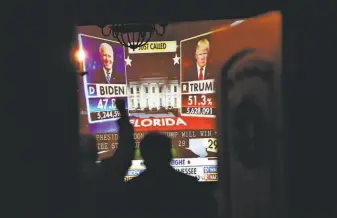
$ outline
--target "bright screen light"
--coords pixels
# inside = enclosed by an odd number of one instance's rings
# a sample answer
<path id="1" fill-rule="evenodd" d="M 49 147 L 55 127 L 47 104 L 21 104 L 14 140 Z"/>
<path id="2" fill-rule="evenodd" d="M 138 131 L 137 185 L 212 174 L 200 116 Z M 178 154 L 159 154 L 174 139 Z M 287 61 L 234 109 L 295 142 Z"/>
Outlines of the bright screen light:
<path id="1" fill-rule="evenodd" d="M 78 59 L 83 61 L 83 71 L 88 72 L 83 78 L 82 92 L 80 92 L 81 115 L 81 132 L 95 135 L 97 139 L 100 159 L 106 158 L 112 155 L 117 146 L 118 128 L 116 121 L 120 118 L 114 103 L 117 98 L 122 98 L 126 100 L 130 119 L 135 128 L 136 154 L 129 171 L 126 176 L 126 181 L 140 174 L 145 168 L 138 149 L 140 141 L 148 131 L 159 131 L 172 138 L 172 151 L 174 159 L 171 164 L 175 169 L 192 176 L 197 177 L 199 181 L 217 181 L 217 157 L 218 145 L 216 137 L 215 121 L 217 104 L 215 92 L 217 76 L 226 62 L 233 54 L 247 47 L 260 47 L 267 50 L 269 45 L 279 41 L 273 39 L 280 36 L 274 31 L 279 31 L 280 27 L 272 28 L 274 21 L 270 22 L 258 22 L 254 18 L 244 20 L 225 20 L 177 23 L 169 25 L 164 36 L 153 36 L 148 44 L 135 50 L 124 48 L 112 37 L 104 38 L 99 27 L 94 26 L 78 27 L 78 42 L 81 49 L 78 55 Z"/>
<path id="2" fill-rule="evenodd" d="M 76 52 L 76 57 L 77 61 L 81 62 L 85 62 L 84 61 L 86 57 L 85 52 L 84 53 L 83 49 L 81 49 Z"/>

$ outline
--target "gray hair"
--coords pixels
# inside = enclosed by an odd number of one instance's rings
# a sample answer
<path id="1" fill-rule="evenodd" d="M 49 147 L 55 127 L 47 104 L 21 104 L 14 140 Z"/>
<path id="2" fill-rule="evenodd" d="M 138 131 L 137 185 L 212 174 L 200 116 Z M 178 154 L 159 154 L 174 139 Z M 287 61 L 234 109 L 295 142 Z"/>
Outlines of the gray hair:
<path id="1" fill-rule="evenodd" d="M 113 50 L 112 46 L 107 43 L 101 43 L 100 48 L 99 46 L 99 51 L 101 54 L 103 49 L 110 50 L 112 53 L 113 55 Z"/>

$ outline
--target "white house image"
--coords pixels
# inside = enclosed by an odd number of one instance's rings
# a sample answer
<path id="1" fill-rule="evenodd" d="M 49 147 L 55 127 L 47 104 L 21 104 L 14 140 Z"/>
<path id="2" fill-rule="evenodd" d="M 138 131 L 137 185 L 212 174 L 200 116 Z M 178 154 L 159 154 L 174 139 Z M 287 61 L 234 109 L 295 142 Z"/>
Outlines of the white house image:
<path id="1" fill-rule="evenodd" d="M 153 110 L 167 109 L 174 108 L 181 108 L 180 89 L 179 80 L 174 78 L 162 77 L 143 77 L 136 81 L 130 81 L 128 87 L 128 104 L 129 110 L 138 110 L 136 111 Z"/>

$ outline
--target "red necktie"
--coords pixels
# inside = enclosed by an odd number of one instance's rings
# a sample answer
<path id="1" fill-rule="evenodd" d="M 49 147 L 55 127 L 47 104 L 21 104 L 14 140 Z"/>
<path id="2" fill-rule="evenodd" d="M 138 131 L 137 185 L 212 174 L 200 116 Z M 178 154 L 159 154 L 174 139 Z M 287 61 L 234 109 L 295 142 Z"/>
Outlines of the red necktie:
<path id="1" fill-rule="evenodd" d="M 200 67 L 199 76 L 198 75 L 198 80 L 204 80 L 203 73 L 203 67 Z"/>

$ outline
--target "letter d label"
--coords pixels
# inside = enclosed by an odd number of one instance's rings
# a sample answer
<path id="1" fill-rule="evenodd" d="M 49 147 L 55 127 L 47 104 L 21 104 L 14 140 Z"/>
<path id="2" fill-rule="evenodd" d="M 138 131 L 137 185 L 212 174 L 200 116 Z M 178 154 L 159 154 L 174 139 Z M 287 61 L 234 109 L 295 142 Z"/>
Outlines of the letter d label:
<path id="1" fill-rule="evenodd" d="M 96 94 L 96 87 L 91 85 L 89 85 L 88 88 L 88 95 L 91 96 L 95 96 Z"/>
<path id="2" fill-rule="evenodd" d="M 95 89 L 93 87 L 89 87 L 89 94 L 91 95 L 95 93 Z"/>

